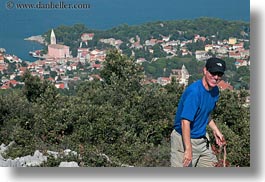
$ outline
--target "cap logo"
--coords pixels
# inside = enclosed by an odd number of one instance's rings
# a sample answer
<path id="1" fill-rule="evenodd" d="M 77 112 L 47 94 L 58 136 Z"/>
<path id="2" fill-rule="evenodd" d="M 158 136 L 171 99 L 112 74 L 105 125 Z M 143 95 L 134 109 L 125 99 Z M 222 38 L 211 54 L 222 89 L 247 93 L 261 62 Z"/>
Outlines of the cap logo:
<path id="1" fill-rule="evenodd" d="M 220 63 L 215 63 L 219 66 L 222 67 L 222 64 Z"/>

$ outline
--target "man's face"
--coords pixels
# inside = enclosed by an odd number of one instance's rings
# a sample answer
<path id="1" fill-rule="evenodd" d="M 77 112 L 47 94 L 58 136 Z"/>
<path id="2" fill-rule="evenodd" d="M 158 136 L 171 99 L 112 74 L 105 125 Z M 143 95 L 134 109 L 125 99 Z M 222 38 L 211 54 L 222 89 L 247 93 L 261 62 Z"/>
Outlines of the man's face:
<path id="1" fill-rule="evenodd" d="M 223 73 L 219 72 L 209 72 L 205 67 L 204 70 L 205 79 L 207 83 L 210 87 L 214 87 L 218 85 L 217 84 L 222 80 Z"/>

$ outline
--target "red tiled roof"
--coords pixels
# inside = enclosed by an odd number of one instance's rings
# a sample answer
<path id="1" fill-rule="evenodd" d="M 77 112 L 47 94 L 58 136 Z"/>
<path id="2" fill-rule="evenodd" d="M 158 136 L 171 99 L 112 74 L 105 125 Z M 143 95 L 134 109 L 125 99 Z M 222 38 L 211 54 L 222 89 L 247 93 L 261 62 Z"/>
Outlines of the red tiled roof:
<path id="1" fill-rule="evenodd" d="M 218 87 L 222 90 L 227 90 L 225 89 L 233 90 L 233 86 L 223 80 L 221 80 L 218 85 Z"/>

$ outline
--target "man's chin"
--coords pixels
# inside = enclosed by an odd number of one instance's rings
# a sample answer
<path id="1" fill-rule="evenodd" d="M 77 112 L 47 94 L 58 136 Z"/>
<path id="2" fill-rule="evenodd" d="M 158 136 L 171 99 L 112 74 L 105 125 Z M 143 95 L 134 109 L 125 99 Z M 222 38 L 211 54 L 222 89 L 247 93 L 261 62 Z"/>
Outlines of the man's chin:
<path id="1" fill-rule="evenodd" d="M 209 83 L 210 87 L 214 87 L 217 86 L 217 83 L 210 83 L 210 85 Z"/>

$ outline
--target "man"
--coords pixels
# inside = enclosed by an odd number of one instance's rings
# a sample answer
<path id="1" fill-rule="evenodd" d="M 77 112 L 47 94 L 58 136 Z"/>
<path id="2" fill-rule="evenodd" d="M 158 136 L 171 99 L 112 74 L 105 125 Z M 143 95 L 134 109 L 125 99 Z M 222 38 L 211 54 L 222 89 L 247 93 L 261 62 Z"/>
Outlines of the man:
<path id="1" fill-rule="evenodd" d="M 210 116 L 215 107 L 219 97 L 219 90 L 217 85 L 221 80 L 226 68 L 226 65 L 224 61 L 218 58 L 211 58 L 206 61 L 205 67 L 203 69 L 203 78 L 191 84 L 184 92 L 181 97 L 176 114 L 174 124 L 174 129 L 171 134 L 171 167 L 213 167 L 217 161 L 216 157 L 213 153 L 209 144 L 209 137 L 205 131 L 208 124 L 212 130 L 215 137 L 216 143 L 220 146 L 224 145 L 225 141 L 224 137 Z"/>

